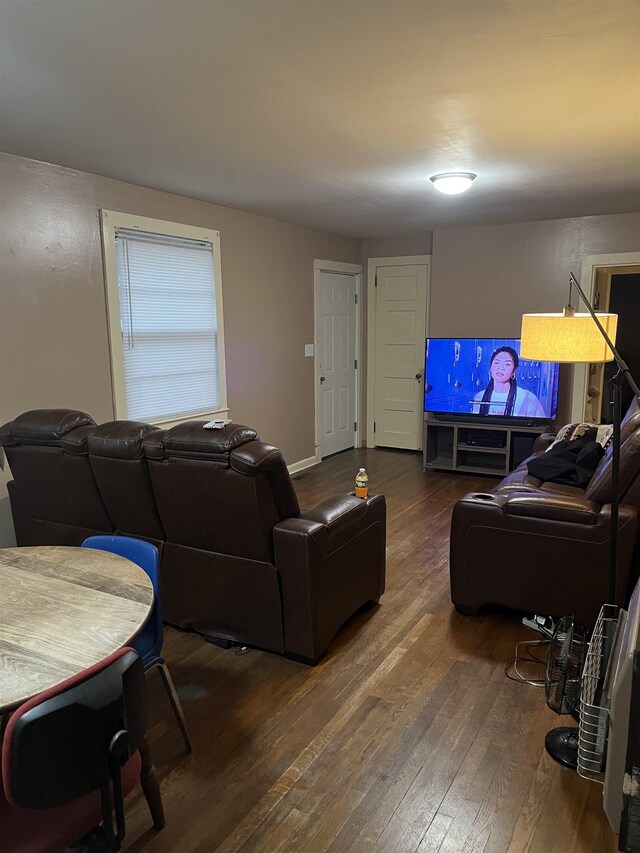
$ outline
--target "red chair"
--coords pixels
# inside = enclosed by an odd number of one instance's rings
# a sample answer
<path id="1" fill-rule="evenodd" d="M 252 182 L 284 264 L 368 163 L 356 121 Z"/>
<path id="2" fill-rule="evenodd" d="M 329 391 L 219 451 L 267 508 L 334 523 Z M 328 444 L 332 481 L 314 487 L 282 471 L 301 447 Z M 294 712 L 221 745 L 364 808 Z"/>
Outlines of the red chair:
<path id="1" fill-rule="evenodd" d="M 125 832 L 123 798 L 140 778 L 141 762 L 140 749 L 145 747 L 146 709 L 145 683 L 141 660 L 132 649 L 123 649 L 96 665 L 29 700 L 17 709 L 9 719 L 2 743 L 2 779 L 4 791 L 0 791 L 0 850 L 4 853 L 58 853 L 100 825 L 98 832 L 108 850 L 118 851 Z M 144 779 L 143 788 L 156 828 L 162 828 L 164 820 L 157 784 Z M 112 818 L 115 811 L 115 832 Z"/>

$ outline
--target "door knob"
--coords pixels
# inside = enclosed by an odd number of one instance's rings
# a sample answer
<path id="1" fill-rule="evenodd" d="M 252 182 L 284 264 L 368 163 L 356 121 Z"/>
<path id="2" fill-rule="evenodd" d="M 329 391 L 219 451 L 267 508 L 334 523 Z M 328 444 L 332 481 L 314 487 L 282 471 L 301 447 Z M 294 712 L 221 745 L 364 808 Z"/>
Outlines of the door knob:
<path id="1" fill-rule="evenodd" d="M 415 378 L 418 382 L 422 377 L 422 375 L 421 373 L 417 373 L 415 376 Z"/>
<path id="2" fill-rule="evenodd" d="M 322 384 L 325 380 L 325 377 L 323 376 L 320 377 L 320 381 Z"/>

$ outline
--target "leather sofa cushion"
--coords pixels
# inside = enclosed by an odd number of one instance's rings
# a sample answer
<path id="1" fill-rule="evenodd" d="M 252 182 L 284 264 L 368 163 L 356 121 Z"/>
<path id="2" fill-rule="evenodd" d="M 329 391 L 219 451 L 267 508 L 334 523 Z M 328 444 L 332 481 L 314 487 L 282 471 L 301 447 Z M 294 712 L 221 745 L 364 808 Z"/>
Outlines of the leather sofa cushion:
<path id="1" fill-rule="evenodd" d="M 498 493 L 507 493 L 511 491 L 533 491 L 539 489 L 542 484 L 540 480 L 530 475 L 527 470 L 526 466 L 521 466 L 503 478 L 497 486 L 492 491 Z"/>
<path id="2" fill-rule="evenodd" d="M 236 448 L 248 442 L 260 440 L 256 431 L 243 425 L 232 423 L 220 429 L 204 429 L 204 424 L 208 422 L 192 420 L 178 425 L 168 430 L 164 435 L 162 442 L 164 449 L 164 456 L 179 456 L 195 458 L 204 456 L 209 460 L 214 461 L 218 456 L 218 461 L 228 462 L 229 453 Z"/>
<path id="3" fill-rule="evenodd" d="M 502 506 L 502 511 L 509 515 L 520 516 L 572 523 L 596 524 L 600 510 L 599 505 L 591 501 L 566 495 L 556 495 L 524 492 L 526 493 L 512 493 Z"/>
<path id="4" fill-rule="evenodd" d="M 83 455 L 87 455 L 89 451 L 88 442 L 89 438 L 96 427 L 87 425 L 79 427 L 68 432 L 60 439 L 58 443 L 65 453 Z M 24 444 L 29 444 L 29 442 L 21 442 Z"/>
<path id="5" fill-rule="evenodd" d="M 34 410 L 21 414 L 11 423 L 6 425 L 0 429 L 0 443 L 7 446 L 18 442 L 22 444 L 48 444 L 57 443 L 68 433 L 80 427 L 95 426 L 95 421 L 87 414 L 81 411 L 66 409 L 51 409 L 49 410 Z"/>
<path id="6" fill-rule="evenodd" d="M 637 430 L 640 429 L 640 406 L 636 398 L 634 398 L 621 423 L 621 445 Z"/>
<path id="7" fill-rule="evenodd" d="M 154 433 L 161 432 L 158 428 L 141 422 L 129 421 L 113 421 L 102 424 L 94 429 L 88 440 L 89 450 L 92 456 L 98 457 L 136 460 L 144 457 L 144 449 L 143 442 L 145 438 Z"/>
<path id="8" fill-rule="evenodd" d="M 620 473 L 619 492 L 621 502 L 634 503 L 637 497 L 640 486 L 640 420 L 638 420 L 638 429 L 622 442 L 620 453 Z M 609 449 L 588 485 L 585 492 L 585 497 L 601 504 L 611 501 L 612 485 L 612 450 Z"/>

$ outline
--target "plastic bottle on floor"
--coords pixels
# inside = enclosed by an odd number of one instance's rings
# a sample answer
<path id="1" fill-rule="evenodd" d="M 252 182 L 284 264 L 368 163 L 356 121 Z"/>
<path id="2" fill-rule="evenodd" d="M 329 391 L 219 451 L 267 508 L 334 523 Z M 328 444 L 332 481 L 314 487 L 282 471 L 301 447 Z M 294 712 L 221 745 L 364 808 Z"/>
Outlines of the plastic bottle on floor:
<path id="1" fill-rule="evenodd" d="M 368 494 L 368 476 L 364 468 L 360 468 L 356 476 L 355 485 L 355 495 L 359 498 L 366 498 Z"/>

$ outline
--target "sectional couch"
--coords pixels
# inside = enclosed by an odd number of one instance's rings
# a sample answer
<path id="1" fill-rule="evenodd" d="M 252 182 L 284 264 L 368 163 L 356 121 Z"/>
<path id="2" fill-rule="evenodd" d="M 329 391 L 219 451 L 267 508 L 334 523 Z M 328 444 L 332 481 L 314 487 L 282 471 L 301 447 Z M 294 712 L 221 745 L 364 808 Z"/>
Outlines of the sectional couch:
<path id="1" fill-rule="evenodd" d="M 486 605 L 496 605 L 554 617 L 571 615 L 588 627 L 592 627 L 604 602 L 625 606 L 637 576 L 640 551 L 638 536 L 640 505 L 640 410 L 635 399 L 623 421 L 621 429 L 620 500 L 617 569 L 615 579 L 615 601 L 609 601 L 610 535 L 610 505 L 612 490 L 612 447 L 608 447 L 586 489 L 539 480 L 528 472 L 528 459 L 491 489 L 469 493 L 455 505 L 452 518 L 450 546 L 450 576 L 452 601 L 459 612 L 477 616 Z M 549 439 L 536 444 L 535 453 L 544 453 Z"/>
<path id="2" fill-rule="evenodd" d="M 257 647 L 313 664 L 324 654 L 340 626 L 359 609 L 378 603 L 385 586 L 386 504 L 383 496 L 373 495 L 362 501 L 347 493 L 302 512 L 280 450 L 260 441 L 254 429 L 234 423 L 219 430 L 204 430 L 204 421 L 189 421 L 166 431 L 140 422 L 114 421 L 98 426 L 88 414 L 72 409 L 28 411 L 0 428 L 0 445 L 4 447 L 13 477 L 8 489 L 18 545 L 64 544 L 78 546 L 90 534 L 113 533 L 138 537 L 154 543 L 161 552 L 162 607 L 165 620 L 177 627 L 198 632 L 213 642 Z"/>

